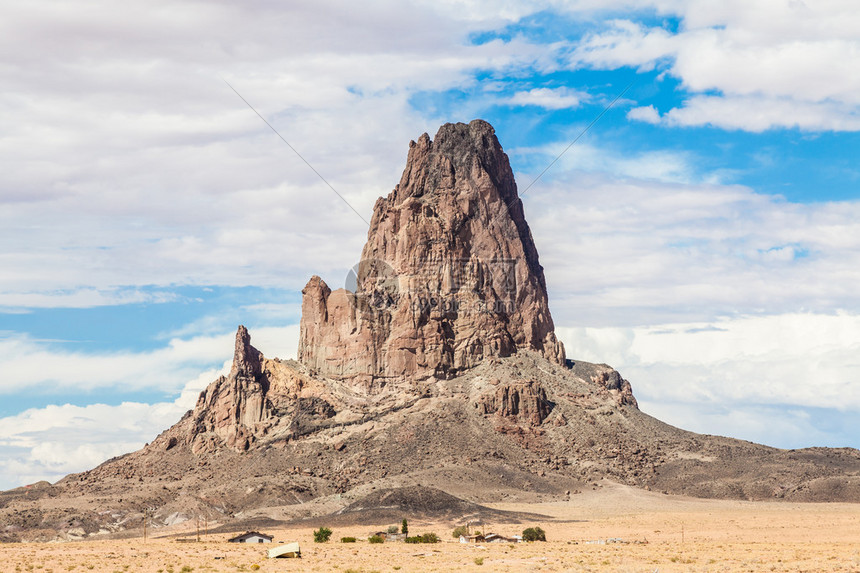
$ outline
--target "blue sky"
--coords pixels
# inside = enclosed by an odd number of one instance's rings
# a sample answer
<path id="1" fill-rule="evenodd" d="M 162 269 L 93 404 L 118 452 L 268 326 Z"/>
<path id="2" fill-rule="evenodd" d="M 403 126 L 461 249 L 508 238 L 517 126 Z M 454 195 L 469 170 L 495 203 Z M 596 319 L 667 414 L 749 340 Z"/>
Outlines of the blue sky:
<path id="1" fill-rule="evenodd" d="M 0 489 L 62 476 L 142 445 L 179 418 L 230 358 L 237 324 L 248 325 L 255 344 L 271 357 L 295 355 L 301 288 L 313 273 L 340 287 L 360 254 L 367 227 L 221 80 L 227 79 L 365 217 L 399 179 L 410 141 L 448 121 L 489 120 L 511 160 L 547 278 L 554 319 L 571 358 L 611 363 L 629 379 L 644 410 L 680 427 L 782 446 L 857 445 L 860 400 L 859 228 L 860 20 L 850 3 L 766 0 L 707 3 L 678 0 L 578 2 L 369 2 L 359 8 L 326 3 L 300 8 L 252 2 L 236 5 L 154 2 L 132 7 L 92 1 L 4 4 L 0 11 L 1 68 L 0 231 Z M 629 84 L 629 90 L 537 181 L 529 185 Z"/>

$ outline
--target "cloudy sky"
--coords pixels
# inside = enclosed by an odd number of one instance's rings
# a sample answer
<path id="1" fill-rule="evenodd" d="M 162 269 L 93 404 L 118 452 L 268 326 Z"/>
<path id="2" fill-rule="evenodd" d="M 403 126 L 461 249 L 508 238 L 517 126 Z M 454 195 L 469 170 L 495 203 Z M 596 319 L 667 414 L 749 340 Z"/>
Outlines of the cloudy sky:
<path id="1" fill-rule="evenodd" d="M 466 1 L 312 3 L 300 8 L 277 2 L 33 2 L 5 0 L 0 15 L 0 489 L 63 476 L 141 446 L 178 419 L 230 358 L 236 325 L 248 325 L 255 344 L 269 356 L 295 356 L 301 287 L 313 273 L 340 287 L 362 249 L 367 224 L 331 191 L 224 82 L 229 82 L 366 220 L 375 200 L 398 182 L 410 141 L 448 121 L 489 120 L 510 157 L 549 284 L 553 316 L 571 358 L 610 363 L 630 380 L 643 410 L 684 428 L 789 447 L 820 445 L 860 447 L 860 110 L 860 15 L 853 0 Z M 623 96 L 537 182 L 537 176 L 623 91 Z"/>

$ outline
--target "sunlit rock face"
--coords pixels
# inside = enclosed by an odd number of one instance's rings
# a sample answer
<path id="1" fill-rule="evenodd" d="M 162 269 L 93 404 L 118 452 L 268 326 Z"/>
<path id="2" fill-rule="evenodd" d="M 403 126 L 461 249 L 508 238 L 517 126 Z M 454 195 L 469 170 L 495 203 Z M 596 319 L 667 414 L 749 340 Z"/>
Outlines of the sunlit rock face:
<path id="1" fill-rule="evenodd" d="M 557 340 L 548 306 L 545 279 L 507 157 L 489 124 L 477 119 L 468 124 L 444 124 L 432 141 L 427 134 L 410 143 L 406 167 L 399 183 L 387 197 L 377 200 L 360 263 L 356 267 L 354 290 L 340 289 L 332 291 L 319 277 L 313 276 L 303 291 L 299 361 L 320 376 L 349 381 L 368 390 L 392 380 L 427 377 L 449 377 L 474 366 L 487 357 L 507 357 L 522 349 L 535 350 L 556 364 L 564 364 L 564 346 Z"/>

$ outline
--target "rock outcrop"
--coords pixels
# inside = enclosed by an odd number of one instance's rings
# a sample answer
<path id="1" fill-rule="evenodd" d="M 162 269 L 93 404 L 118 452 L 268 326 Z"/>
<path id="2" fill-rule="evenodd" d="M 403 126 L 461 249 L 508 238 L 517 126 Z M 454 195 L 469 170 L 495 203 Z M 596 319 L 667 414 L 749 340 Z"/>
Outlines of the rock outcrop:
<path id="1" fill-rule="evenodd" d="M 222 446 L 241 451 L 247 450 L 263 439 L 276 439 L 289 440 L 324 427 L 337 413 L 332 403 L 344 407 L 332 391 L 331 387 L 319 380 L 306 376 L 298 362 L 264 358 L 262 353 L 251 345 L 250 335 L 244 326 L 239 326 L 236 336 L 233 362 L 229 374 L 218 378 L 202 391 L 194 409 L 186 415 L 190 418 L 183 440 L 195 453 L 212 452 Z M 163 437 L 165 451 L 176 446 L 181 437 L 170 434 Z"/>
<path id="2" fill-rule="evenodd" d="M 195 417 L 191 439 L 199 449 L 203 437 L 208 433 L 213 433 L 230 447 L 247 449 L 253 437 L 256 425 L 269 417 L 271 406 L 267 401 L 268 381 L 263 374 L 263 354 L 250 344 L 250 336 L 246 328 L 240 325 L 236 335 L 233 363 L 228 377 L 221 376 L 201 393 L 193 413 Z"/>
<path id="3" fill-rule="evenodd" d="M 633 394 L 632 387 L 628 380 L 624 379 L 619 372 L 605 365 L 605 369 L 591 377 L 592 382 L 605 389 L 614 397 L 616 402 L 619 406 L 624 405 L 629 405 L 638 408 L 638 404 Z"/>
<path id="4" fill-rule="evenodd" d="M 478 119 L 468 124 L 442 125 L 433 141 L 426 133 L 410 145 L 407 164 L 399 183 L 388 196 L 377 201 L 360 263 L 356 267 L 355 292 L 344 289 L 332 291 L 319 277 L 313 276 L 303 291 L 299 361 L 319 376 L 348 381 L 367 390 L 391 380 L 426 377 L 446 378 L 473 367 L 487 357 L 507 357 L 522 349 L 535 350 L 554 363 L 564 364 L 564 346 L 557 340 L 548 306 L 545 279 L 507 157 L 489 124 Z"/>
<path id="5" fill-rule="evenodd" d="M 552 410 L 553 405 L 548 399 L 544 388 L 536 381 L 520 381 L 518 382 L 498 385 L 494 393 L 485 395 L 479 405 L 482 414 L 493 414 L 528 426 L 538 426 L 545 420 Z"/>

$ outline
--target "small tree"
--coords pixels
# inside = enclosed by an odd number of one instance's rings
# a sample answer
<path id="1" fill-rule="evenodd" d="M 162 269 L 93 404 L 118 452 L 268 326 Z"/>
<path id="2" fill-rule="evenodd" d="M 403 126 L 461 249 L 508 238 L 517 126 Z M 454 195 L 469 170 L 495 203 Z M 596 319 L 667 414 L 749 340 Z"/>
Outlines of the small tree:
<path id="1" fill-rule="evenodd" d="M 332 534 L 332 529 L 325 527 L 321 527 L 313 532 L 314 541 L 318 543 L 324 543 L 328 541 Z"/>
<path id="2" fill-rule="evenodd" d="M 402 520 L 401 529 L 401 533 L 405 535 L 408 535 L 408 526 L 407 521 L 405 518 Z"/>
<path id="3" fill-rule="evenodd" d="M 405 539 L 406 543 L 416 544 L 425 543 L 439 543 L 440 541 L 437 535 L 431 532 L 411 537 L 407 536 Z"/>
<path id="4" fill-rule="evenodd" d="M 469 530 L 467 526 L 458 526 L 453 530 L 452 535 L 454 538 L 458 538 L 461 536 L 468 536 L 469 534 Z"/>
<path id="5" fill-rule="evenodd" d="M 437 543 L 440 541 L 437 535 L 431 532 L 432 533 L 426 533 L 421 535 L 421 543 Z"/>
<path id="6" fill-rule="evenodd" d="M 373 535 L 368 538 L 369 543 L 374 544 L 380 543 L 384 543 L 384 538 L 378 535 Z"/>
<path id="7" fill-rule="evenodd" d="M 390 534 L 397 534 L 399 530 L 398 526 L 396 525 L 389 525 L 387 529 L 387 533 Z"/>
<path id="8" fill-rule="evenodd" d="M 523 540 L 528 542 L 539 541 L 546 541 L 546 537 L 543 529 L 539 527 L 529 527 L 523 531 L 522 536 Z"/>

